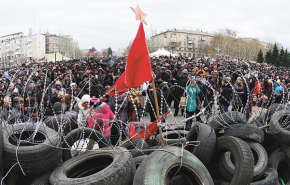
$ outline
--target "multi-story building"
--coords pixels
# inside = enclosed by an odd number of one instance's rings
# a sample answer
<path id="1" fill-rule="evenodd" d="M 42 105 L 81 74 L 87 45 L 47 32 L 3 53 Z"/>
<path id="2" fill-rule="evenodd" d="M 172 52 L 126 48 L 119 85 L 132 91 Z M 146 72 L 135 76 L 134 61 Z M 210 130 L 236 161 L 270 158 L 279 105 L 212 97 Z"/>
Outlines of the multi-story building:
<path id="1" fill-rule="evenodd" d="M 21 32 L 13 34 L 7 35 L 0 37 L 0 61 L 23 60 L 21 59 L 25 60 L 29 58 L 34 59 L 39 59 L 39 58 L 44 56 L 45 52 L 45 39 L 44 35 L 39 34 L 39 35 L 24 36 L 22 32 Z"/>
<path id="2" fill-rule="evenodd" d="M 164 48 L 172 53 L 177 55 L 180 56 L 193 58 L 198 57 L 205 56 L 209 55 L 209 46 L 214 35 L 206 32 L 198 31 L 194 31 L 174 29 L 169 30 L 168 28 L 168 30 L 155 35 L 151 37 L 148 46 L 150 52 L 156 51 L 160 48 Z"/>
<path id="3" fill-rule="evenodd" d="M 63 55 L 70 58 L 74 57 L 75 54 L 78 49 L 75 42 L 74 41 L 72 36 L 70 35 L 58 35 L 47 33 L 46 35 L 45 33 L 46 45 L 46 52 L 47 54 L 51 53 L 58 52 Z"/>

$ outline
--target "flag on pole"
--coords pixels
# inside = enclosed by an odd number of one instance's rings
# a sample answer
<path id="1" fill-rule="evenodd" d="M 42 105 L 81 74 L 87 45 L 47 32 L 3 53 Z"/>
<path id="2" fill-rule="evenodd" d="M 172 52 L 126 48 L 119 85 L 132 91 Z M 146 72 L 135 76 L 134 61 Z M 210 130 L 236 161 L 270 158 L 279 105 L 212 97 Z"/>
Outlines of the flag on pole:
<path id="1" fill-rule="evenodd" d="M 130 49 L 127 60 L 125 74 L 125 81 L 126 85 L 130 88 L 138 88 L 143 82 L 147 81 L 151 81 L 153 80 L 151 63 L 150 60 L 149 54 L 146 42 L 145 34 L 142 21 L 140 24 L 139 29 Z"/>
<path id="2" fill-rule="evenodd" d="M 126 92 L 123 90 L 130 88 L 138 88 L 143 82 L 147 81 L 151 81 L 153 80 L 151 63 L 150 61 L 149 54 L 147 47 L 145 35 L 143 25 L 143 23 L 141 22 L 136 36 L 131 47 L 128 57 L 126 66 L 126 70 L 123 73 L 111 88 L 106 91 L 110 91 L 109 96 L 114 96 L 115 92 L 115 91 L 111 89 L 117 88 L 118 92 L 118 94 L 122 92 Z"/>
<path id="3" fill-rule="evenodd" d="M 92 49 L 89 50 L 89 53 L 93 53 L 97 51 L 93 46 Z"/>

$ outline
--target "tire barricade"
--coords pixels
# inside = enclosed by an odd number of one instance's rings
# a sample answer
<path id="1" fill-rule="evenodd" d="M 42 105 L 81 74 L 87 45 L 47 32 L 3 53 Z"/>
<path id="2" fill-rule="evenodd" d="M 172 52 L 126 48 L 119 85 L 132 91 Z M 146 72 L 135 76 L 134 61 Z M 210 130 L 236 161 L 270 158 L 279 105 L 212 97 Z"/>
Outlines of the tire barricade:
<path id="1" fill-rule="evenodd" d="M 242 114 L 237 112 L 230 112 L 216 115 L 207 123 L 196 123 L 187 131 L 179 128 L 167 130 L 150 138 L 150 145 L 141 138 L 130 141 L 120 147 L 111 145 L 103 135 L 95 130 L 90 128 L 81 127 L 74 130 L 62 137 L 54 130 L 41 123 L 22 123 L 0 127 L 0 170 L 1 184 L 40 184 L 44 185 L 53 184 L 100 184 L 139 185 L 158 185 L 162 184 L 171 185 L 179 184 L 234 185 L 267 185 L 290 184 L 290 111 L 285 109 L 271 112 L 272 116 L 267 127 L 260 127 L 254 123 L 248 123 Z M 166 147 L 160 147 L 162 137 Z"/>

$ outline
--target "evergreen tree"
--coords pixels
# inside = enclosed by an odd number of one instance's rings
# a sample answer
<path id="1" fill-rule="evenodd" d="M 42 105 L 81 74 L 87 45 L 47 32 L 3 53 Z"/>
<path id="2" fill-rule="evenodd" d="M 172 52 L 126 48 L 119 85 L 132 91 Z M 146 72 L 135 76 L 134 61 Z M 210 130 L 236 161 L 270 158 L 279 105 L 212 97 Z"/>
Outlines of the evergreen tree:
<path id="1" fill-rule="evenodd" d="M 273 49 L 271 57 L 271 63 L 275 65 L 276 67 L 278 64 L 279 51 L 277 46 L 275 42 Z"/>
<path id="2" fill-rule="evenodd" d="M 109 46 L 107 53 L 107 56 L 111 56 L 110 55 L 112 56 L 112 50 Z"/>
<path id="3" fill-rule="evenodd" d="M 278 65 L 281 66 L 285 66 L 282 62 L 282 60 L 284 56 L 284 51 L 283 47 L 282 47 L 279 54 L 278 61 Z"/>
<path id="4" fill-rule="evenodd" d="M 290 58 L 287 48 L 284 53 L 284 55 L 282 59 L 282 62 L 281 62 L 283 66 L 289 67 L 290 65 Z"/>
<path id="5" fill-rule="evenodd" d="M 266 53 L 265 58 L 265 62 L 269 64 L 271 63 L 271 61 L 272 51 L 270 50 L 269 49 Z"/>
<path id="6" fill-rule="evenodd" d="M 263 53 L 261 49 L 260 50 L 257 57 L 257 62 L 259 63 L 263 63 L 264 61 Z"/>

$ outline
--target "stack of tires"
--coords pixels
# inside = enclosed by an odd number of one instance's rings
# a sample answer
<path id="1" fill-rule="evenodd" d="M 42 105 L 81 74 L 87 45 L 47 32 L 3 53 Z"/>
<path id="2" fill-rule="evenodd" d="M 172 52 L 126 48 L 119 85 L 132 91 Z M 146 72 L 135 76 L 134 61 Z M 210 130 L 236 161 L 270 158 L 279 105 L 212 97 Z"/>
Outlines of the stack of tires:
<path id="1" fill-rule="evenodd" d="M 46 184 L 69 185 L 73 184 L 80 185 L 90 184 L 125 185 L 185 185 L 189 184 L 210 185 L 269 185 L 290 184 L 290 110 L 284 109 L 273 112 L 269 111 L 268 115 L 272 115 L 270 120 L 265 122 L 269 123 L 269 128 L 260 127 L 261 123 L 258 119 L 248 124 L 244 115 L 238 112 L 231 112 L 215 115 L 208 124 L 196 123 L 189 131 L 185 131 L 182 127 L 166 130 L 160 134 L 145 141 L 141 138 L 126 142 L 122 147 L 113 146 L 109 147 L 109 143 L 105 137 L 94 129 L 81 127 L 72 131 L 63 138 L 60 138 L 57 132 L 43 125 L 17 124 L 3 127 L 0 132 L 0 146 L 1 178 L 6 185 Z M 73 147 L 79 139 L 88 139 L 93 145 L 97 145 L 98 149 L 90 150 L 89 144 L 84 151 Z M 162 139 L 165 147 L 161 147 Z"/>
<path id="2" fill-rule="evenodd" d="M 62 155 L 62 151 L 60 148 L 60 139 L 57 133 L 52 129 L 43 125 L 37 125 L 21 123 L 3 127 L 0 132 L 2 136 L 0 146 L 1 152 L 0 159 L 2 164 L 1 167 L 1 180 L 2 184 L 12 185 L 41 184 L 50 184 L 48 179 L 50 174 L 59 164 L 61 160 Z M 4 182 L 2 179 L 5 175 Z"/>

